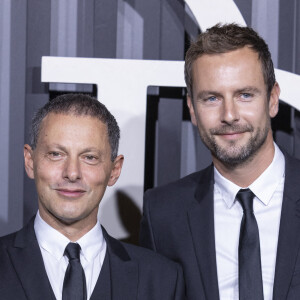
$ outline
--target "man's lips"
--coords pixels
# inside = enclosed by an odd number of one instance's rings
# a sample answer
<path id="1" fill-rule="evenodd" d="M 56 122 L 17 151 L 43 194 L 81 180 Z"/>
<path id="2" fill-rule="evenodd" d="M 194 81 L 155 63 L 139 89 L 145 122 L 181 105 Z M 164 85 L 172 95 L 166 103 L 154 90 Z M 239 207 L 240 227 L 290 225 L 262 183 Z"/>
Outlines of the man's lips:
<path id="1" fill-rule="evenodd" d="M 234 139 L 238 138 L 247 131 L 239 131 L 237 132 L 227 132 L 217 133 L 216 135 L 220 136 L 226 139 Z"/>
<path id="2" fill-rule="evenodd" d="M 68 189 L 58 188 L 60 189 L 56 189 L 57 193 L 63 196 L 68 197 L 74 198 L 79 197 L 85 193 L 87 191 L 80 189 Z"/>

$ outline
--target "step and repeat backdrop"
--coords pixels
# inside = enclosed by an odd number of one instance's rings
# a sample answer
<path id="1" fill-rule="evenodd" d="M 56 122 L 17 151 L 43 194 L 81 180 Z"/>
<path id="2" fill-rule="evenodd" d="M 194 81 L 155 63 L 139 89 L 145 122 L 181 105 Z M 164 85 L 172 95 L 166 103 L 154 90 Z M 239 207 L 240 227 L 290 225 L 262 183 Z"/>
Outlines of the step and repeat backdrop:
<path id="1" fill-rule="evenodd" d="M 278 144 L 294 156 L 300 157 L 299 115 L 300 103 L 300 61 L 300 6 L 297 1 L 269 0 L 237 1 L 223 0 L 54 0 L 3 0 L 0 4 L 0 41 L 0 134 L 2 141 L 0 145 L 1 164 L 0 171 L 1 198 L 0 205 L 0 235 L 6 234 L 20 228 L 37 212 L 37 200 L 34 183 L 24 175 L 23 158 L 23 144 L 29 142 L 29 128 L 33 112 L 57 95 L 64 93 L 87 93 L 96 97 L 107 106 L 117 119 L 121 129 L 120 153 L 126 157 L 120 179 L 114 187 L 108 188 L 100 206 L 99 219 L 111 234 L 117 238 L 133 243 L 137 243 L 143 200 L 143 194 L 146 189 L 161 185 L 203 168 L 211 162 L 209 154 L 198 137 L 197 131 L 191 125 L 186 105 L 186 92 L 183 74 L 184 56 L 190 42 L 202 31 L 219 22 L 232 22 L 253 27 L 268 42 L 276 69 L 276 76 L 281 88 L 280 114 L 273 120 L 274 135 Z"/>

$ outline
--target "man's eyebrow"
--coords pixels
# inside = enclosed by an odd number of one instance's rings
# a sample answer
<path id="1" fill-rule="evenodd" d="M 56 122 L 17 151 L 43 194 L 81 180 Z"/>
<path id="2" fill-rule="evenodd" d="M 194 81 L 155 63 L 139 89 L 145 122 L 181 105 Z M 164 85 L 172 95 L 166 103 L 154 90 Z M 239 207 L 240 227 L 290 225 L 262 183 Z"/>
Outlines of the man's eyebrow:
<path id="1" fill-rule="evenodd" d="M 103 151 L 97 148 L 93 147 L 88 147 L 83 149 L 82 149 L 81 153 L 94 152 L 98 152 L 96 153 L 102 154 L 103 152 Z"/>
<path id="2" fill-rule="evenodd" d="M 246 87 L 236 90 L 236 93 L 250 93 L 261 94 L 261 90 L 255 87 L 251 86 L 246 86 Z"/>
<path id="3" fill-rule="evenodd" d="M 53 148 L 64 151 L 66 152 L 67 150 L 65 147 L 59 144 L 55 143 L 48 145 L 47 146 L 48 149 L 53 149 Z"/>
<path id="4" fill-rule="evenodd" d="M 87 147 L 83 149 L 79 152 L 82 153 L 92 152 L 96 152 L 100 155 L 104 154 L 102 153 L 104 152 L 99 149 L 94 147 Z M 48 149 L 49 147 L 50 149 L 54 148 L 58 150 L 61 150 L 65 152 L 68 152 L 68 149 L 62 145 L 54 143 L 54 144 L 49 145 Z"/>

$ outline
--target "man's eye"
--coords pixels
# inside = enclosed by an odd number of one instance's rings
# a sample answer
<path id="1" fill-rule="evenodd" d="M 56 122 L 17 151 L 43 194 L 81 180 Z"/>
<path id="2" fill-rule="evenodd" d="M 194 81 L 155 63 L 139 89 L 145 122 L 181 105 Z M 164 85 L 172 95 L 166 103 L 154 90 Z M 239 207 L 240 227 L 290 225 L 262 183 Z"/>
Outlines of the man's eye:
<path id="1" fill-rule="evenodd" d="M 97 156 L 93 155 L 86 155 L 83 157 L 86 162 L 91 164 L 95 164 L 98 163 L 99 159 Z"/>
<path id="2" fill-rule="evenodd" d="M 217 97 L 215 96 L 211 96 L 205 99 L 205 100 L 209 102 L 213 102 L 217 100 Z"/>
<path id="3" fill-rule="evenodd" d="M 242 93 L 241 96 L 241 98 L 245 99 L 249 99 L 253 96 L 249 93 Z"/>
<path id="4" fill-rule="evenodd" d="M 53 160 L 57 160 L 61 158 L 62 156 L 62 154 L 60 152 L 52 151 L 47 154 L 47 155 L 49 159 Z"/>
<path id="5" fill-rule="evenodd" d="M 96 157 L 92 155 L 87 155 L 84 157 L 88 160 L 92 160 L 91 161 L 96 159 Z"/>
<path id="6" fill-rule="evenodd" d="M 61 153 L 57 152 L 52 151 L 54 152 L 49 152 L 49 156 L 55 157 L 59 157 L 61 155 L 59 154 Z"/>

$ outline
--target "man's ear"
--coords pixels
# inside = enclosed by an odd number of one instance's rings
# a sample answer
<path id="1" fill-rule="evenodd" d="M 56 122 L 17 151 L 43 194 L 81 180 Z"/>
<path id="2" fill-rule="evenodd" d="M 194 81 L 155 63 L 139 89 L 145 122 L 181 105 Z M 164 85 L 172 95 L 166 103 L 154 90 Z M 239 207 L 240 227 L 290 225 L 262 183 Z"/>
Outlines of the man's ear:
<path id="1" fill-rule="evenodd" d="M 29 178 L 34 179 L 34 175 L 33 158 L 33 151 L 31 147 L 27 144 L 25 144 L 24 147 L 24 163 L 26 172 Z"/>
<path id="2" fill-rule="evenodd" d="M 195 114 L 193 103 L 191 98 L 188 94 L 187 97 L 187 105 L 189 109 L 191 120 L 193 125 L 197 126 L 197 120 Z"/>
<path id="3" fill-rule="evenodd" d="M 108 182 L 108 186 L 113 186 L 115 184 L 119 177 L 121 173 L 121 170 L 123 165 L 124 157 L 123 155 L 118 155 L 120 156 L 117 156 L 113 163 L 113 166 L 110 177 Z"/>
<path id="4" fill-rule="evenodd" d="M 271 91 L 269 102 L 269 114 L 271 118 L 273 118 L 277 115 L 279 108 L 279 104 L 280 88 L 278 83 L 276 82 L 273 87 Z"/>

